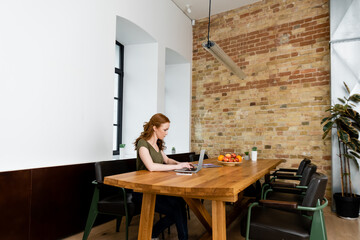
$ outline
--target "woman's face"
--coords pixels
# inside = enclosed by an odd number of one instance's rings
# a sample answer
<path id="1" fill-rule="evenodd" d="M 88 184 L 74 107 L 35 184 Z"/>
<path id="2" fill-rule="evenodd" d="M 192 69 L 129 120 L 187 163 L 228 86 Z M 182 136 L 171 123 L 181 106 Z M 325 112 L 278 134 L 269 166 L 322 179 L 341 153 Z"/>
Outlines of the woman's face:
<path id="1" fill-rule="evenodd" d="M 154 128 L 154 133 L 156 134 L 157 138 L 163 140 L 168 133 L 169 127 L 170 127 L 170 123 L 166 122 L 168 123 L 165 123 L 161 124 L 159 128 L 158 129 L 155 125 Z"/>

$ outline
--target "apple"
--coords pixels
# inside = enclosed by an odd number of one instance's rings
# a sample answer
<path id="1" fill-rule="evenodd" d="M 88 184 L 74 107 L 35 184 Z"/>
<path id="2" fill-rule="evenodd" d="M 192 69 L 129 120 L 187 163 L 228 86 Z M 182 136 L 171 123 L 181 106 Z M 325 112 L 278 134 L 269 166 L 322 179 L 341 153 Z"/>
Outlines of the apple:
<path id="1" fill-rule="evenodd" d="M 232 153 L 231 156 L 231 158 L 236 158 L 236 154 L 234 153 Z"/>
<path id="2" fill-rule="evenodd" d="M 228 158 L 228 159 L 231 158 L 231 153 L 230 155 L 229 153 L 224 156 Z"/>
<path id="3" fill-rule="evenodd" d="M 230 158 L 229 162 L 234 162 L 234 158 Z"/>
<path id="4" fill-rule="evenodd" d="M 225 156 L 223 159 L 223 162 L 228 162 L 229 160 L 229 158 Z"/>

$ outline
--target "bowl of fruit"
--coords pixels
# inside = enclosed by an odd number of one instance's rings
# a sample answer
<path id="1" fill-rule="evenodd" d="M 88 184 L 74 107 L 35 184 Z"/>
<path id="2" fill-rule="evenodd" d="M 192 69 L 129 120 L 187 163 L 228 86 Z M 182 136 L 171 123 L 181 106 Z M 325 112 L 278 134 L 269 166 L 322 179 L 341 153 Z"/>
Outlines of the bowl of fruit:
<path id="1" fill-rule="evenodd" d="M 218 163 L 219 163 L 226 166 L 234 166 L 242 163 L 242 158 L 241 156 L 234 153 L 228 153 L 224 155 L 219 155 L 218 158 Z"/>

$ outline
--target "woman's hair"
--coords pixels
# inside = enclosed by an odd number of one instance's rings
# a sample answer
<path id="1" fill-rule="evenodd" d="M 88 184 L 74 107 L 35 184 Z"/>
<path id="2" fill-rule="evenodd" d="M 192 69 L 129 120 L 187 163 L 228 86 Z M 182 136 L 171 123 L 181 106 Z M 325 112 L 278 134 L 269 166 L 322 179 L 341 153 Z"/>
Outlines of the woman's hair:
<path id="1" fill-rule="evenodd" d="M 154 127 L 158 128 L 164 123 L 170 123 L 170 120 L 164 115 L 160 113 L 156 113 L 158 114 L 153 115 L 150 120 L 143 125 L 144 130 L 136 140 L 134 143 L 135 146 L 135 150 L 137 150 L 137 145 L 140 139 L 142 139 L 146 140 L 150 139 L 154 132 L 153 126 Z M 157 143 L 156 143 L 160 150 L 160 151 L 164 149 L 164 141 L 158 138 Z"/>

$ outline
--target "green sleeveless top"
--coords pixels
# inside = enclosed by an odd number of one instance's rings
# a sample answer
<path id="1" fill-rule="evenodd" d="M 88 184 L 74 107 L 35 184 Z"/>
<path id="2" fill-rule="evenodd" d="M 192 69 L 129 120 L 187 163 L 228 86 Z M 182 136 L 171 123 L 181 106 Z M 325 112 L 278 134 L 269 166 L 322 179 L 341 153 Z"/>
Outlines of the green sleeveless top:
<path id="1" fill-rule="evenodd" d="M 161 151 L 157 152 L 151 145 L 150 143 L 143 139 L 140 139 L 137 144 L 137 154 L 136 167 L 137 171 L 140 170 L 147 170 L 147 169 L 140 157 L 139 153 L 139 149 L 142 147 L 144 147 L 148 149 L 151 157 L 154 163 L 158 163 L 163 164 L 164 162 L 163 155 L 162 157 Z"/>

